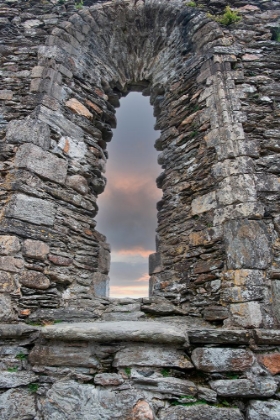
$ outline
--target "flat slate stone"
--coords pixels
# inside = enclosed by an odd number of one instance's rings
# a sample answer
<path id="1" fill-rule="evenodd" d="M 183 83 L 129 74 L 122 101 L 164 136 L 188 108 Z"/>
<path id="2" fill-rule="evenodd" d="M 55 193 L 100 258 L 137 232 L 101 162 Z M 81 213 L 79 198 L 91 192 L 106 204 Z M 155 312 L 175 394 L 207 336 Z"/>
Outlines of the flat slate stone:
<path id="1" fill-rule="evenodd" d="M 275 380 L 268 378 L 261 378 L 260 380 L 252 381 L 247 379 L 225 380 L 219 380 L 210 382 L 210 386 L 216 391 L 218 395 L 226 397 L 270 397 L 274 395 L 277 389 L 277 383 Z"/>
<path id="2" fill-rule="evenodd" d="M 227 343 L 234 344 L 248 344 L 250 340 L 251 336 L 251 332 L 244 330 L 229 330 L 207 329 L 209 330 L 203 329 L 204 330 L 192 330 L 188 331 L 189 340 L 192 343 L 227 344 Z"/>
<path id="3" fill-rule="evenodd" d="M 220 408 L 214 407 L 207 405 L 194 405 L 187 407 L 181 406 L 171 407 L 167 409 L 161 411 L 159 418 L 161 420 L 185 420 L 189 419 L 194 420 L 243 420 L 244 418 L 239 409 L 229 408 Z"/>
<path id="4" fill-rule="evenodd" d="M 280 330 L 268 330 L 256 329 L 255 332 L 255 339 L 258 344 L 275 344 L 279 345 L 280 343 Z"/>
<path id="5" fill-rule="evenodd" d="M 0 324 L 0 337 L 3 338 L 7 338 L 20 337 L 28 335 L 40 330 L 40 328 L 38 327 L 31 326 L 24 324 Z"/>
<path id="6" fill-rule="evenodd" d="M 187 333 L 182 329 L 173 328 L 173 326 L 158 322 L 124 321 L 118 321 L 116 322 L 71 323 L 71 324 L 62 323 L 58 325 L 53 325 L 42 328 L 41 332 L 44 337 L 50 339 L 56 339 L 69 341 L 76 340 L 81 340 L 101 342 L 122 341 L 130 341 L 156 343 L 179 344 L 185 344 L 187 341 Z"/>

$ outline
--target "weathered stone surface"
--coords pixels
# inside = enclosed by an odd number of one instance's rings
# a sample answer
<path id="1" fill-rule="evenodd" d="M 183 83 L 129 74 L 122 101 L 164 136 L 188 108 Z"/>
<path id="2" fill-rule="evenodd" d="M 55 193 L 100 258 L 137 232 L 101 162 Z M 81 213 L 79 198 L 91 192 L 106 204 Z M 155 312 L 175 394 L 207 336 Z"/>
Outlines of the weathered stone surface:
<path id="1" fill-rule="evenodd" d="M 259 380 L 253 381 L 246 379 L 223 380 L 219 380 L 210 382 L 211 388 L 215 390 L 218 395 L 226 397 L 270 397 L 274 395 L 277 389 L 277 382 L 272 379 L 268 378 L 260 378 Z"/>
<path id="2" fill-rule="evenodd" d="M 217 393 L 211 389 L 206 387 L 198 386 L 197 388 L 198 392 L 197 396 L 201 401 L 201 399 L 206 401 L 209 402 L 215 403 L 217 400 Z"/>
<path id="3" fill-rule="evenodd" d="M 76 340 L 81 340 L 102 342 L 121 341 L 136 341 L 145 342 L 182 344 L 186 342 L 186 332 L 172 326 L 157 322 L 146 322 L 140 321 L 136 322 L 130 321 L 120 321 L 118 322 L 104 322 L 84 323 L 62 324 L 47 326 L 42 329 L 42 335 L 49 339 L 57 339 L 69 341 Z"/>
<path id="4" fill-rule="evenodd" d="M 182 369 L 191 369 L 193 366 L 189 360 L 187 356 L 183 351 L 172 348 L 148 345 L 143 346 L 139 345 L 130 346 L 124 349 L 119 351 L 116 355 L 112 366 L 118 367 L 135 366 L 143 366 L 166 367 L 178 367 Z"/>
<path id="5" fill-rule="evenodd" d="M 29 271 L 24 271 L 20 273 L 19 282 L 20 280 L 21 285 L 26 287 L 40 290 L 44 290 L 49 288 L 50 284 L 50 280 L 43 274 L 39 272 L 35 271 L 27 270 Z"/>
<path id="6" fill-rule="evenodd" d="M 0 259 L 0 270 L 5 270 L 9 272 L 16 273 L 20 271 L 23 267 L 23 261 L 22 259 L 9 256 L 1 256 Z"/>
<path id="7" fill-rule="evenodd" d="M 43 150 L 38 146 L 28 143 L 20 146 L 17 152 L 15 162 L 16 167 L 21 168 L 25 168 L 29 170 L 46 179 L 56 182 L 60 184 L 64 184 L 66 177 L 68 164 L 66 160 L 59 158 L 51 153 L 47 152 Z"/>
<path id="8" fill-rule="evenodd" d="M 228 318 L 229 314 L 229 312 L 227 308 L 220 306 L 208 306 L 203 312 L 203 316 L 205 320 L 209 321 L 222 320 Z"/>
<path id="9" fill-rule="evenodd" d="M 253 364 L 254 360 L 253 354 L 249 351 L 242 349 L 220 348 L 196 348 L 192 353 L 191 359 L 197 369 L 207 372 L 239 371 L 243 371 L 249 368 Z"/>
<path id="10" fill-rule="evenodd" d="M 52 226 L 54 222 L 54 204 L 51 202 L 22 194 L 16 194 L 11 200 L 8 205 L 6 209 L 6 216 L 11 217 L 32 223 L 38 225 L 43 225 Z"/>
<path id="11" fill-rule="evenodd" d="M 18 324 L 0 324 L 0 334 L 1 338 L 19 338 L 23 337 L 28 336 L 33 333 L 39 331 L 39 328 L 25 324 L 21 324 L 17 323 Z"/>
<path id="12" fill-rule="evenodd" d="M 8 125 L 7 130 L 6 138 L 8 142 L 13 143 L 32 143 L 41 147 L 46 150 L 48 150 L 50 146 L 50 130 L 48 125 L 35 119 L 32 119 L 28 117 L 28 118 L 22 120 L 18 120 L 10 121 Z"/>
<path id="13" fill-rule="evenodd" d="M 259 302 L 245 302 L 247 303 L 233 304 L 230 305 L 230 310 L 234 324 L 240 327 L 249 328 L 253 328 L 251 327 L 257 328 L 261 326 L 262 322 L 262 316 Z"/>
<path id="14" fill-rule="evenodd" d="M 66 185 L 70 187 L 79 193 L 83 195 L 87 194 L 89 190 L 88 183 L 86 179 L 83 176 L 79 175 L 73 175 L 66 178 Z"/>
<path id="15" fill-rule="evenodd" d="M 224 273 L 223 274 L 223 280 L 222 293 L 221 297 L 224 302 L 237 302 L 235 303 L 249 301 L 260 300 L 264 298 L 265 288 L 265 273 L 260 270 L 240 269 L 242 270 L 230 270 Z"/>
<path id="16" fill-rule="evenodd" d="M 121 385 L 124 381 L 124 380 L 121 375 L 114 373 L 102 373 L 94 376 L 94 382 L 96 385 L 107 386 L 114 386 Z"/>
<path id="17" fill-rule="evenodd" d="M 26 371 L 12 372 L 8 372 L 2 371 L 0 377 L 0 388 L 13 388 L 24 385 L 27 385 L 33 382 L 36 382 L 37 377 L 34 373 L 24 372 Z"/>
<path id="18" fill-rule="evenodd" d="M 96 357 L 92 356 L 91 351 L 89 347 L 85 347 L 81 345 L 74 346 L 66 346 L 61 343 L 57 343 L 49 346 L 37 345 L 33 348 L 29 355 L 29 360 L 32 365 L 53 366 L 77 366 L 97 368 L 99 366 L 99 362 Z"/>
<path id="19" fill-rule="evenodd" d="M 35 259 L 42 260 L 46 259 L 48 253 L 49 253 L 50 249 L 48 245 L 45 242 L 28 239 L 23 242 L 23 255 L 27 257 Z"/>
<path id="20" fill-rule="evenodd" d="M 254 331 L 256 343 L 257 342 L 259 344 L 276 345 L 274 344 L 280 345 L 280 330 L 258 329 L 257 329 Z"/>
<path id="21" fill-rule="evenodd" d="M 209 193 L 197 198 L 192 201 L 192 214 L 194 215 L 203 213 L 217 207 L 216 195 L 215 191 Z"/>
<path id="22" fill-rule="evenodd" d="M 13 291 L 15 286 L 13 278 L 11 274 L 4 271 L 0 271 L 0 292 L 8 292 L 8 293 Z"/>
<path id="23" fill-rule="evenodd" d="M 251 336 L 250 332 L 245 330 L 228 330 L 224 329 L 220 330 L 210 329 L 205 329 L 201 330 L 188 330 L 188 334 L 190 343 L 221 344 L 248 344 L 250 340 Z"/>
<path id="24" fill-rule="evenodd" d="M 155 418 L 154 413 L 147 401 L 141 400 L 139 401 L 138 401 L 134 407 L 132 412 L 132 416 L 133 420 L 154 420 Z"/>
<path id="25" fill-rule="evenodd" d="M 280 402 L 277 400 L 270 399 L 266 401 L 250 401 L 249 407 L 247 412 L 247 416 L 248 420 L 279 420 L 280 412 Z"/>
<path id="26" fill-rule="evenodd" d="M 244 418 L 239 409 L 227 408 L 219 408 L 206 405 L 196 405 L 188 407 L 182 407 L 178 406 L 169 408 L 161 411 L 159 418 L 161 420 L 184 420 L 188 419 L 195 420 L 243 420 Z"/>
<path id="27" fill-rule="evenodd" d="M 176 396 L 191 395 L 197 395 L 197 387 L 193 382 L 185 380 L 175 378 L 171 377 L 165 378 L 158 378 L 154 379 L 152 378 L 148 378 L 134 379 L 134 382 L 138 388 L 144 389 L 149 391 L 158 392 L 164 394 L 171 394 Z"/>
<path id="28" fill-rule="evenodd" d="M 258 359 L 260 363 L 266 367 L 272 375 L 274 375 L 280 373 L 280 353 L 274 353 L 270 354 L 263 354 L 258 356 Z"/>
<path id="29" fill-rule="evenodd" d="M 156 273 L 160 273 L 158 272 L 162 271 L 161 261 L 161 257 L 159 253 L 149 254 L 149 275 L 155 274 Z"/>
<path id="30" fill-rule="evenodd" d="M 18 389 L 11 389 L 5 392 L 0 395 L 0 416 L 2 420 L 9 420 L 30 419 L 35 418 L 36 414 L 36 410 L 35 397 L 30 391 L 25 389 L 20 388 Z"/>
<path id="31" fill-rule="evenodd" d="M 85 116 L 86 118 L 91 119 L 93 118 L 93 114 L 81 103 L 76 99 L 75 98 L 71 98 L 64 104 L 75 113 L 79 115 Z"/>
<path id="32" fill-rule="evenodd" d="M 1 235 L 3 236 L 0 236 L 0 255 L 11 255 L 16 253 L 20 250 L 21 246 L 19 240 L 16 236 L 5 235 Z"/>
<path id="33" fill-rule="evenodd" d="M 271 261 L 270 246 L 270 237 L 266 226 L 263 221 L 247 220 L 243 220 L 241 221 L 234 221 L 226 222 L 225 226 L 226 244 L 226 248 L 228 264 L 229 269 L 249 268 L 256 269 L 265 269 Z"/>
<path id="34" fill-rule="evenodd" d="M 141 410 L 134 409 L 138 401 L 143 401 L 144 397 L 141 393 L 131 389 L 130 391 L 117 392 L 106 390 L 99 390 L 92 385 L 82 385 L 74 381 L 62 381 L 55 383 L 47 393 L 47 397 L 42 405 L 42 413 L 44 420 L 58 420 L 62 419 L 75 420 L 79 419 L 96 420 L 112 420 L 112 412 L 116 419 L 133 419 L 133 409 L 135 414 Z M 147 417 L 136 417 L 137 420 L 151 420 L 151 418 Z M 64 403 L 67 399 L 67 404 Z"/>
<path id="35" fill-rule="evenodd" d="M 9 322 L 14 320 L 15 318 L 15 314 L 12 307 L 12 304 L 10 296 L 0 295 L 0 322 Z"/>

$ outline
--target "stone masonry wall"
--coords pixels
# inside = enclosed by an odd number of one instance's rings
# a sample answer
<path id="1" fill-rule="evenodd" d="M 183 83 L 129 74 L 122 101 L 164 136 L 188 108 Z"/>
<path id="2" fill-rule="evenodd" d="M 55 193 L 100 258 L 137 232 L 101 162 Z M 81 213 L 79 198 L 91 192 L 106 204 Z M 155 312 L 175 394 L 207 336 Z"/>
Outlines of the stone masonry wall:
<path id="1" fill-rule="evenodd" d="M 177 420 L 186 419 L 275 420 L 280 418 L 279 387 L 280 358 L 279 309 L 280 280 L 279 143 L 280 84 L 279 59 L 280 13 L 279 2 L 261 0 L 217 2 L 202 0 L 195 6 L 180 0 L 112 1 L 106 2 L 90 0 L 75 4 L 73 0 L 2 0 L 0 7 L 0 172 L 1 176 L 0 255 L 0 418 L 6 420 L 74 420 L 78 419 Z M 155 181 L 164 194 L 158 205 L 157 252 L 150 256 L 150 297 L 136 300 L 107 298 L 110 248 L 102 234 L 96 231 L 94 218 L 98 210 L 98 196 L 106 188 L 105 168 L 108 157 L 106 145 L 112 138 L 112 129 L 116 126 L 115 111 L 121 97 L 135 89 L 150 97 L 161 134 L 155 145 L 163 171 Z M 239 22 L 226 26 L 212 18 L 222 13 L 227 3 L 242 16 Z"/>
<path id="2" fill-rule="evenodd" d="M 163 296 L 181 305 L 189 315 L 229 326 L 262 327 L 277 325 L 279 321 L 277 302 L 279 297 L 278 206 L 279 182 L 277 169 L 279 110 L 277 53 L 280 43 L 276 40 L 280 11 L 274 2 L 231 3 L 240 10 L 241 22 L 227 26 L 218 25 L 206 12 L 216 13 L 222 10 L 203 1 L 199 7 L 190 7 L 179 1 L 136 3 L 122 2 L 97 3 L 88 1 L 83 8 L 71 2 L 6 2 L 1 6 L 2 44 L 2 80 L 1 93 L 2 113 L 1 172 L 2 176 L 1 249 L 0 265 L 3 312 L 3 319 L 12 320 L 24 318 L 45 308 L 91 308 L 93 295 L 106 296 L 108 292 L 109 248 L 104 237 L 95 231 L 94 215 L 97 211 L 97 197 L 105 188 L 106 143 L 110 140 L 116 123 L 114 113 L 120 97 L 132 90 L 140 90 L 151 98 L 161 135 L 156 145 L 164 172 L 156 180 L 164 195 L 158 205 L 157 254 L 150 257 L 150 291 L 152 296 Z"/>

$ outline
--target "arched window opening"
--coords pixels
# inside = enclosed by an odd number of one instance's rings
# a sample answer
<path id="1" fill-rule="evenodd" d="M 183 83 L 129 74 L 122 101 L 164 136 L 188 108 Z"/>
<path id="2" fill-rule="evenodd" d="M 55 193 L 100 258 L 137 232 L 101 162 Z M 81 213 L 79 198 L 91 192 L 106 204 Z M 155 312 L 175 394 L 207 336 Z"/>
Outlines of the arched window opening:
<path id="1" fill-rule="evenodd" d="M 148 255 L 155 252 L 156 207 L 156 203 L 161 197 L 161 192 L 156 186 L 155 180 L 161 170 L 157 164 L 157 153 L 154 147 L 157 134 L 154 128 L 155 120 L 149 98 L 143 96 L 139 93 L 133 92 L 126 97 L 121 99 L 121 106 L 117 110 L 117 128 L 114 132 L 113 140 L 108 146 L 109 157 L 106 170 L 107 185 L 104 193 L 98 199 L 99 211 L 97 218 L 97 230 L 105 234 L 112 250 L 111 256 L 110 279 L 110 297 L 141 297 L 148 296 Z"/>

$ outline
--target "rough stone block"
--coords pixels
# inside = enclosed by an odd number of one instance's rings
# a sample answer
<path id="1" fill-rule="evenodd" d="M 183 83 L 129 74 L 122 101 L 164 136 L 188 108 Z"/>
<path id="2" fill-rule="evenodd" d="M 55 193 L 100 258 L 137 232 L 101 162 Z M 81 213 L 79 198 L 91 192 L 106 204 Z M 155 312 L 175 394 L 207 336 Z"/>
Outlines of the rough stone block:
<path id="1" fill-rule="evenodd" d="M 137 366 L 171 367 L 175 368 L 177 367 L 183 369 L 190 369 L 194 367 L 184 352 L 176 349 L 156 346 L 146 345 L 144 347 L 139 345 L 131 346 L 119 351 L 116 355 L 112 366 L 118 367 Z"/>
<path id="2" fill-rule="evenodd" d="M 16 154 L 15 165 L 19 168 L 25 168 L 33 172 L 42 177 L 61 184 L 64 184 L 66 179 L 68 163 L 66 160 L 59 158 L 51 153 L 44 151 L 39 147 L 29 143 L 20 146 Z"/>
<path id="3" fill-rule="evenodd" d="M 271 261 L 270 244 L 270 236 L 266 225 L 263 221 L 249 220 L 237 220 L 233 221 L 225 222 L 225 231 L 224 231 L 226 243 L 226 247 L 228 266 L 229 269 L 249 268 L 256 269 L 265 269 Z"/>
<path id="4" fill-rule="evenodd" d="M 0 271 L 0 292 L 7 292 L 9 293 L 13 291 L 15 286 L 14 281 L 11 275 L 8 273 L 4 271 Z"/>
<path id="5" fill-rule="evenodd" d="M 0 322 L 8 322 L 13 321 L 16 317 L 12 307 L 12 304 L 10 296 L 0 295 Z"/>
<path id="6" fill-rule="evenodd" d="M 204 212 L 208 211 L 217 207 L 216 195 L 216 191 L 212 191 L 212 192 L 196 198 L 193 200 L 191 206 L 193 216 L 194 215 L 200 214 Z"/>
<path id="7" fill-rule="evenodd" d="M 260 329 L 256 329 L 255 332 L 255 339 L 258 344 L 273 345 L 278 344 L 276 345 L 280 345 L 280 330 L 275 330 L 277 329 L 272 330 Z"/>
<path id="8" fill-rule="evenodd" d="M 24 264 L 22 259 L 16 258 L 9 256 L 1 256 L 0 259 L 0 270 L 16 273 L 18 272 L 23 268 Z"/>
<path id="9" fill-rule="evenodd" d="M 86 179 L 83 176 L 79 175 L 73 175 L 66 178 L 66 185 L 73 189 L 79 193 L 83 195 L 87 194 L 89 190 L 88 183 Z"/>
<path id="10" fill-rule="evenodd" d="M 37 382 L 36 381 L 37 378 L 35 374 L 28 372 L 25 371 L 13 372 L 2 371 L 0 375 L 0 388 L 13 388 L 24 385 L 27 385 L 33 382 Z"/>
<path id="11" fill-rule="evenodd" d="M 222 306 L 210 306 L 206 308 L 205 308 L 203 312 L 203 318 L 208 321 L 223 320 L 229 317 L 229 312 L 227 308 Z"/>
<path id="12" fill-rule="evenodd" d="M 235 203 L 245 202 L 256 201 L 256 193 L 254 181 L 253 176 L 246 174 L 242 175 L 238 175 L 225 178 L 221 183 L 219 190 L 217 192 L 217 200 L 219 204 L 223 206 L 228 205 Z"/>
<path id="13" fill-rule="evenodd" d="M 171 325 L 166 325 L 165 323 L 155 322 L 152 323 L 143 321 L 136 322 L 132 321 L 120 321 L 118 322 L 101 322 L 83 323 L 61 324 L 44 327 L 41 332 L 44 337 L 50 339 L 57 339 L 69 341 L 74 340 L 79 340 L 100 342 L 123 341 L 135 341 L 140 342 L 184 344 L 187 340 L 186 332 L 182 328 L 181 330 Z"/>
<path id="14" fill-rule="evenodd" d="M 155 274 L 160 272 L 162 271 L 161 260 L 161 255 L 158 253 L 154 253 L 149 255 L 149 275 Z"/>
<path id="15" fill-rule="evenodd" d="M 23 242 L 23 255 L 27 257 L 35 259 L 42 260 L 46 259 L 47 255 L 49 252 L 49 247 L 45 242 L 28 239 Z"/>
<path id="16" fill-rule="evenodd" d="M 93 114 L 81 103 L 76 99 L 75 98 L 71 98 L 64 104 L 75 113 L 79 115 L 84 116 L 89 119 L 91 119 L 93 118 Z"/>
<path id="17" fill-rule="evenodd" d="M 227 408 L 220 408 L 214 407 L 207 405 L 193 405 L 195 406 L 184 407 L 176 406 L 161 410 L 159 418 L 161 420 L 184 420 L 188 419 L 195 420 L 245 420 L 239 409 Z"/>
<path id="18" fill-rule="evenodd" d="M 191 246 L 205 246 L 213 244 L 222 238 L 223 232 L 222 228 L 220 227 L 212 227 L 214 228 L 209 228 L 201 231 L 195 232 L 191 232 L 189 236 L 189 242 Z"/>
<path id="19" fill-rule="evenodd" d="M 269 400 L 263 401 L 254 400 L 250 402 L 247 413 L 247 419 L 250 420 L 279 420 L 280 416 L 280 401 L 276 400 L 270 399 Z"/>
<path id="20" fill-rule="evenodd" d="M 244 302 L 246 303 L 234 304 L 230 304 L 230 310 L 234 324 L 246 328 L 257 328 L 261 326 L 262 322 L 262 315 L 259 302 Z"/>
<path id="21" fill-rule="evenodd" d="M 236 372 L 243 371 L 251 367 L 254 361 L 253 354 L 249 351 L 242 349 L 220 348 L 196 348 L 192 353 L 191 357 L 192 361 L 197 369 L 207 372 L 222 372 L 231 371 Z"/>
<path id="22" fill-rule="evenodd" d="M 106 386 L 116 386 L 121 385 L 124 381 L 124 380 L 121 375 L 114 373 L 103 373 L 95 375 L 94 379 L 94 383 L 97 385 Z"/>
<path id="23" fill-rule="evenodd" d="M 265 273 L 260 270 L 243 269 L 239 270 L 230 270 L 223 273 L 223 286 L 221 296 L 222 301 L 227 302 L 235 303 L 257 300 L 261 300 L 264 296 L 265 277 Z"/>
<path id="24" fill-rule="evenodd" d="M 86 367 L 99 368 L 99 361 L 92 355 L 89 347 L 79 346 L 67 346 L 63 343 L 61 344 L 57 343 L 49 346 L 37 345 L 33 348 L 29 355 L 29 360 L 32 365 L 53 366 L 65 366 L 82 367 Z"/>
<path id="25" fill-rule="evenodd" d="M 276 391 L 278 386 L 276 381 L 272 379 L 268 378 L 262 378 L 255 381 L 251 381 L 247 379 L 223 380 L 219 380 L 210 382 L 211 388 L 215 390 L 219 396 L 230 397 L 246 397 L 244 398 L 253 397 L 270 397 L 274 395 Z"/>
<path id="26" fill-rule="evenodd" d="M 17 194 L 12 197 L 6 208 L 6 216 L 25 221 L 38 225 L 43 225 L 52 226 L 54 222 L 54 211 L 55 207 L 52 202 L 29 196 L 22 194 Z"/>
<path id="27" fill-rule="evenodd" d="M 248 344 L 251 338 L 250 332 L 245 330 L 228 330 L 224 329 L 220 330 L 214 329 L 200 329 L 198 330 L 188 330 L 188 332 L 190 343 L 221 344 Z"/>
<path id="28" fill-rule="evenodd" d="M 28 118 L 21 120 L 16 120 L 10 121 L 8 125 L 7 130 L 6 138 L 8 142 L 13 143 L 32 143 L 39 146 L 43 149 L 48 150 L 51 143 L 49 126 L 46 123 L 26 117 Z"/>
<path id="29" fill-rule="evenodd" d="M 50 280 L 43 274 L 41 272 L 29 270 L 30 271 L 25 271 L 20 273 L 19 282 L 20 280 L 21 285 L 26 287 L 40 290 L 44 290 L 49 288 L 50 284 Z"/>
<path id="30" fill-rule="evenodd" d="M 17 253 L 19 250 L 20 252 L 21 246 L 19 240 L 16 236 L 5 235 L 1 235 L 3 236 L 0 236 L 0 255 L 11 255 Z"/>
<path id="31" fill-rule="evenodd" d="M 143 389 L 154 392 L 158 392 L 162 394 L 170 394 L 178 396 L 187 395 L 197 395 L 197 387 L 193 382 L 186 380 L 179 379 L 171 377 L 166 378 L 142 378 L 134 379 L 134 382 L 137 388 Z"/>
<path id="32" fill-rule="evenodd" d="M 30 392 L 29 390 L 21 388 L 16 389 L 11 389 L 5 392 L 0 395 L 0 411 L 1 419 L 4 420 L 31 419 L 36 417 L 36 412 L 35 395 Z"/>
<path id="33" fill-rule="evenodd" d="M 269 370 L 269 371 L 272 375 L 279 374 L 280 372 L 280 354 L 278 351 L 277 353 L 267 354 L 263 354 L 258 356 L 258 359 L 259 361 L 265 368 Z"/>

